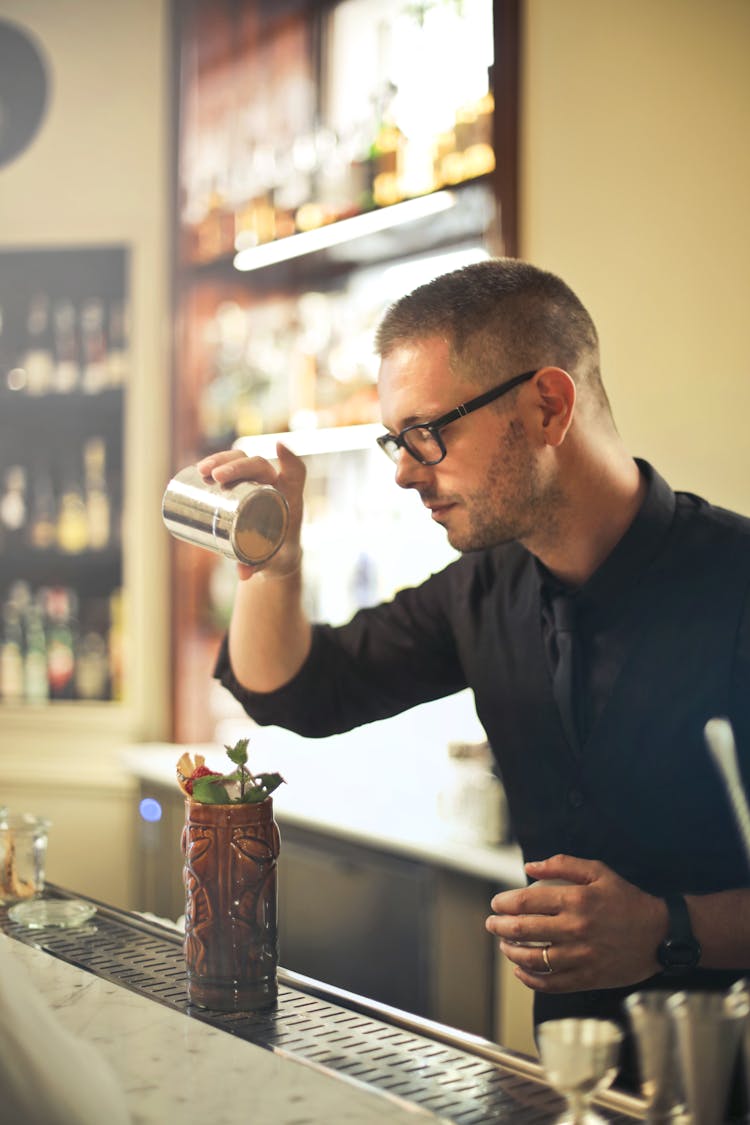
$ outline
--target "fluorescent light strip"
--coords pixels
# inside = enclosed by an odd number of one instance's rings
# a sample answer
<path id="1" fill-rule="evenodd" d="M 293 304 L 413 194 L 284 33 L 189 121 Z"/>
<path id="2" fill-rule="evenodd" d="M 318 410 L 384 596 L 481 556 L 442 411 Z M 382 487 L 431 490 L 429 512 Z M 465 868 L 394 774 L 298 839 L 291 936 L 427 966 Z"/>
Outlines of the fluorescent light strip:
<path id="1" fill-rule="evenodd" d="M 448 191 L 440 191 L 332 223 L 325 226 L 239 251 L 232 262 L 237 270 L 244 272 L 262 268 L 337 245 L 450 209 L 455 203 L 455 194 Z"/>
<path id="2" fill-rule="evenodd" d="M 364 423 L 358 425 L 301 430 L 279 433 L 246 436 L 236 439 L 231 448 L 240 450 L 249 456 L 259 456 L 268 459 L 276 459 L 276 442 L 280 441 L 299 456 L 321 453 L 375 449 L 375 438 L 384 432 L 384 426 L 374 423 Z"/>

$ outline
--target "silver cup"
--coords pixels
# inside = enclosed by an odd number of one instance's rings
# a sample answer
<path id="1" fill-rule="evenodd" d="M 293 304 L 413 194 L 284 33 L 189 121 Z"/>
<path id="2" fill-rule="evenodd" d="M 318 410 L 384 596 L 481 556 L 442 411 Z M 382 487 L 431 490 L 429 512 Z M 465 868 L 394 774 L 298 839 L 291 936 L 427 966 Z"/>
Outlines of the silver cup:
<path id="1" fill-rule="evenodd" d="M 744 1083 L 746 1106 L 750 1107 L 750 979 L 745 978 L 737 981 L 729 990 L 728 997 L 729 1004 L 735 1008 L 743 1022 L 743 1028 L 740 1051 L 741 1067 Z M 748 1108 L 747 1118 L 750 1122 L 750 1108 Z"/>
<path id="2" fill-rule="evenodd" d="M 567 1100 L 567 1110 L 557 1118 L 555 1125 L 606 1125 L 603 1118 L 589 1107 L 591 1100 L 614 1081 L 619 1068 L 619 1055 L 623 1032 L 614 1022 L 599 1019 L 570 1017 L 541 1023 L 537 1029 L 540 1058 L 547 1078 L 551 1086 Z"/>
<path id="3" fill-rule="evenodd" d="M 288 507 L 285 497 L 272 486 L 249 481 L 241 481 L 226 486 L 201 475 L 194 464 L 178 472 L 167 485 L 162 502 L 162 515 L 165 526 L 175 537 L 247 565 L 257 565 L 267 562 L 283 544 L 288 524 Z"/>
<path id="4" fill-rule="evenodd" d="M 625 999 L 625 1007 L 634 1035 L 639 1067 L 641 1092 L 647 1106 L 647 1120 L 651 1125 L 678 1120 L 684 1111 L 683 1098 L 680 1084 L 674 1027 L 667 1005 L 668 993 L 663 991 L 641 991 L 632 994 Z"/>
<path id="5" fill-rule="evenodd" d="M 731 1077 L 737 1057 L 747 1011 L 742 1005 L 733 1003 L 725 992 L 678 992 L 668 997 L 667 1006 L 675 1027 L 677 1047 L 690 1122 L 694 1125 L 722 1125 L 725 1119 Z"/>

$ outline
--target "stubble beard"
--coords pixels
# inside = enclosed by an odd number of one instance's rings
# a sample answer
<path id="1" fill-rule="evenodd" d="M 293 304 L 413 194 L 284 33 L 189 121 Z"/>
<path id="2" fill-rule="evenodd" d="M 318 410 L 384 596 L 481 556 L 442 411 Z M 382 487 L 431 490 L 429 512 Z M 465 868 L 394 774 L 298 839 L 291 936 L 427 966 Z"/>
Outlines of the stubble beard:
<path id="1" fill-rule="evenodd" d="M 555 535 L 562 506 L 558 486 L 542 481 L 537 463 L 532 456 L 525 432 L 518 419 L 511 419 L 480 488 L 460 498 L 460 504 L 468 520 L 468 528 L 446 528 L 449 544 L 462 553 L 482 550 L 513 542 L 529 543 Z"/>

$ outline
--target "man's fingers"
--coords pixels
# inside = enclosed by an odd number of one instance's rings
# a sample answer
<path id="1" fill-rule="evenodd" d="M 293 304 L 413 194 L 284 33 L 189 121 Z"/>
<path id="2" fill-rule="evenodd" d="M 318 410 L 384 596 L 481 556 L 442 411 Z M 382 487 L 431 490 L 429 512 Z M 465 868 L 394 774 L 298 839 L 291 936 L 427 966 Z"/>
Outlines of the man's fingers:
<path id="1" fill-rule="evenodd" d="M 282 443 L 278 441 L 276 449 L 279 460 L 279 477 L 290 484 L 299 488 L 303 487 L 307 472 L 305 462 Z"/>
<path id="2" fill-rule="evenodd" d="M 597 861 L 584 859 L 566 854 L 558 854 L 541 861 L 533 861 L 525 864 L 525 870 L 530 877 L 537 880 L 558 880 L 582 884 L 591 883 L 600 875 L 603 869 L 603 865 Z"/>
<path id="3" fill-rule="evenodd" d="M 226 457 L 219 455 L 221 459 L 216 461 L 210 468 L 210 474 L 217 483 L 228 484 L 244 480 L 253 481 L 264 484 L 276 484 L 278 474 L 273 465 L 263 457 L 248 457 L 241 453 L 234 457 Z M 209 464 L 210 458 L 200 464 Z M 199 464 L 199 471 L 203 471 Z"/>
<path id="4" fill-rule="evenodd" d="M 244 457 L 244 454 L 237 450 L 226 450 L 208 455 L 197 462 L 196 466 L 198 470 L 203 476 L 210 477 L 214 469 L 219 466 Z"/>

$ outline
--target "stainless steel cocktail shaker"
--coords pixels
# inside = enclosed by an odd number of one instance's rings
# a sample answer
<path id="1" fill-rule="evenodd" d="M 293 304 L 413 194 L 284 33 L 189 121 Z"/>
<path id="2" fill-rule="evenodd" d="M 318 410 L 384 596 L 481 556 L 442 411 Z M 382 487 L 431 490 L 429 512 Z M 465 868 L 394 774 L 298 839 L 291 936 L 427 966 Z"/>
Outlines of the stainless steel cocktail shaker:
<path id="1" fill-rule="evenodd" d="M 225 486 L 201 475 L 194 464 L 178 472 L 168 484 L 162 501 L 162 515 L 166 528 L 176 537 L 247 565 L 259 565 L 269 560 L 283 543 L 288 523 L 288 507 L 285 497 L 272 486 L 244 480 Z"/>

